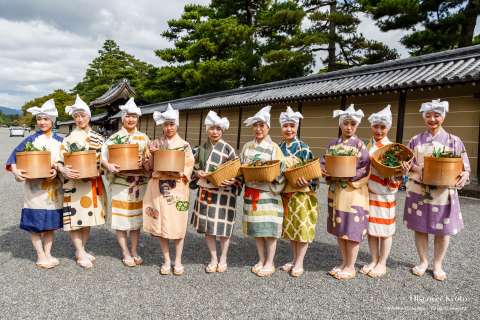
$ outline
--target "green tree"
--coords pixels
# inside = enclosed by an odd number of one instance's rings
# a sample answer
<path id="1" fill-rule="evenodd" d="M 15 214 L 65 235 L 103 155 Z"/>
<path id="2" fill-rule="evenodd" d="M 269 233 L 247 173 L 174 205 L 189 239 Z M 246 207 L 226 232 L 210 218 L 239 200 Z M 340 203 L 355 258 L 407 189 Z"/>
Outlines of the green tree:
<path id="1" fill-rule="evenodd" d="M 401 43 L 407 47 L 412 55 L 419 55 L 461 47 L 469 46 L 473 44 L 475 26 L 480 12 L 480 0 L 450 0 L 446 1 L 434 0 L 359 0 L 365 10 L 371 14 L 382 31 L 386 31 L 398 29 L 412 31 L 401 39 Z"/>
<path id="2" fill-rule="evenodd" d="M 98 52 L 99 54 L 89 65 L 82 81 L 73 88 L 73 92 L 78 93 L 88 103 L 105 93 L 110 87 L 119 81 L 124 78 L 128 79 L 134 88 L 141 89 L 137 93 L 136 99 L 141 103 L 145 100 L 142 94 L 143 85 L 147 78 L 148 73 L 151 72 L 152 66 L 135 58 L 135 57 L 121 50 L 114 40 L 106 40 L 101 48 Z"/>
<path id="3" fill-rule="evenodd" d="M 356 0 L 304 0 L 303 3 L 309 22 L 309 26 L 305 32 L 304 43 L 310 47 L 312 52 L 325 52 L 326 56 L 323 60 L 326 71 L 331 71 L 364 64 L 369 64 L 381 62 L 398 58 L 398 53 L 384 44 L 375 40 L 369 40 L 362 33 L 358 32 L 360 21 L 359 15 L 362 9 Z"/>

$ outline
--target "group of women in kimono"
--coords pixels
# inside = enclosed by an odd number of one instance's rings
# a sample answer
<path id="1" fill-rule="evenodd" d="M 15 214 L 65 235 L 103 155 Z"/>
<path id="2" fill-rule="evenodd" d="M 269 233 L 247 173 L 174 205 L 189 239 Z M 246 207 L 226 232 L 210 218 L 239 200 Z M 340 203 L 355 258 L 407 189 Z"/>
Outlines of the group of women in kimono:
<path id="1" fill-rule="evenodd" d="M 244 145 L 239 156 L 243 165 L 259 161 L 280 160 L 281 174 L 272 182 L 243 182 L 240 177 L 226 180 L 219 186 L 212 185 L 205 177 L 222 164 L 237 157 L 235 149 L 221 138 L 229 126 L 229 120 L 210 110 L 205 120 L 208 140 L 194 152 L 188 143 L 178 135 L 179 112 L 170 106 L 163 112 L 154 112 L 153 119 L 163 130 L 162 137 L 151 142 L 147 135 L 138 131 L 137 126 L 141 111 L 132 99 L 122 106 L 122 128 L 106 140 L 89 126 L 91 114 L 88 106 L 77 96 L 75 104 L 66 108 L 66 112 L 73 117 L 76 127 L 65 139 L 51 131 L 58 114 L 52 99 L 42 106 L 28 109 L 35 117 L 38 131 L 25 139 L 15 148 L 7 162 L 7 167 L 18 181 L 24 182 L 24 204 L 21 216 L 20 228 L 29 232 L 37 255 L 37 267 L 50 269 L 60 263 L 51 253 L 54 231 L 61 228 L 70 233 L 78 266 L 89 269 L 95 264 L 95 257 L 86 248 L 91 227 L 101 225 L 107 220 L 115 231 L 125 266 L 132 267 L 142 264 L 143 260 L 137 252 L 140 228 L 158 239 L 164 257 L 159 274 L 183 275 L 182 253 L 188 222 L 190 188 L 198 190 L 190 222 L 198 233 L 204 234 L 211 258 L 205 269 L 206 273 L 227 272 L 228 249 L 236 217 L 237 198 L 243 189 L 243 210 L 242 225 L 244 235 L 255 239 L 259 259 L 250 270 L 260 277 L 270 276 L 276 271 L 274 261 L 278 238 L 290 240 L 292 258 L 280 268 L 296 278 L 304 273 L 304 260 L 309 244 L 314 240 L 318 211 L 317 191 L 320 179 L 308 181 L 300 177 L 294 185 L 287 182 L 283 174 L 287 168 L 314 158 L 309 146 L 296 136 L 302 115 L 289 107 L 279 117 L 283 140 L 277 145 L 270 137 L 270 105 L 244 121 L 252 130 L 253 139 Z M 356 176 L 346 179 L 331 178 L 325 170 L 325 160 L 321 159 L 322 170 L 328 185 L 328 206 L 327 231 L 336 237 L 342 261 L 328 272 L 337 279 L 350 279 L 356 276 L 355 265 L 360 243 L 367 237 L 372 260 L 359 271 L 371 277 L 384 276 L 395 229 L 395 196 L 403 177 L 384 178 L 371 166 L 370 157 L 375 150 L 390 143 L 388 132 L 392 124 L 390 106 L 369 116 L 372 134 L 367 145 L 355 135 L 364 114 L 352 105 L 344 110 L 336 110 L 333 115 L 339 119 L 340 135 L 326 146 L 328 150 L 351 150 L 357 155 Z M 412 138 L 408 146 L 414 153 L 414 161 L 402 163 L 403 174 L 408 176 L 404 220 L 406 227 L 414 231 L 419 263 L 410 270 L 414 275 L 423 276 L 428 268 L 428 234 L 434 235 L 433 277 L 441 282 L 447 278 L 442 266 L 451 235 L 458 233 L 463 227 L 457 190 L 469 182 L 470 166 L 464 145 L 458 137 L 446 132 L 442 126 L 448 111 L 448 101 L 433 100 L 422 104 L 420 110 L 427 130 Z M 463 158 L 463 171 L 455 188 L 429 186 L 422 183 L 423 157 L 439 147 L 452 151 Z M 25 172 L 16 168 L 16 152 L 23 151 L 27 143 L 51 152 L 52 162 L 51 177 L 44 179 L 26 179 Z M 79 172 L 64 164 L 64 154 L 73 150 L 74 146 L 97 151 L 98 163 L 106 173 L 105 178 L 79 179 Z M 119 171 L 119 166 L 108 159 L 108 148 L 118 137 L 139 145 L 138 163 L 142 170 L 132 171 Z M 158 149 L 183 150 L 186 157 L 183 173 L 153 171 L 152 153 Z M 173 263 L 169 251 L 170 240 L 174 243 L 175 257 Z M 220 254 L 217 253 L 217 238 L 220 244 Z"/>

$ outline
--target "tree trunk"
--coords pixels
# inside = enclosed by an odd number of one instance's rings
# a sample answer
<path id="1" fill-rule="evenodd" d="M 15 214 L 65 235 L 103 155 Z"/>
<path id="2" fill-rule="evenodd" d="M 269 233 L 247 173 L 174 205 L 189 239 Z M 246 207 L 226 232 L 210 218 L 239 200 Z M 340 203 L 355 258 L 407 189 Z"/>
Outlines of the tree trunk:
<path id="1" fill-rule="evenodd" d="M 336 36 L 336 25 L 334 20 L 335 19 L 331 16 L 336 13 L 336 1 L 332 1 L 330 4 L 330 13 L 329 32 L 328 55 L 328 64 L 327 69 L 328 71 L 332 71 L 336 70 L 336 40 L 335 42 Z M 479 1 L 477 0 L 470 0 L 473 1 Z"/>
<path id="2" fill-rule="evenodd" d="M 464 12 L 465 20 L 462 26 L 462 28 L 458 46 L 461 47 L 471 46 L 475 28 L 476 24 L 477 17 L 480 13 L 480 0 L 469 0 L 465 8 Z"/>

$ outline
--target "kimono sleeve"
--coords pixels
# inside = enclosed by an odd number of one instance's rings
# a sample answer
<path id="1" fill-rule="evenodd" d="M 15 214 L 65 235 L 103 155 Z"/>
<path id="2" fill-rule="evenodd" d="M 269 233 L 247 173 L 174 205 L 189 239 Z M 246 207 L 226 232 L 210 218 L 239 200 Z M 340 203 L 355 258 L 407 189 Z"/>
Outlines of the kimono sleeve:
<path id="1" fill-rule="evenodd" d="M 38 135 L 34 134 L 25 138 L 25 139 L 21 141 L 19 145 L 18 144 L 11 153 L 5 164 L 5 168 L 7 171 L 11 171 L 11 166 L 12 164 L 16 164 L 16 153 L 24 151 L 25 147 L 28 142 L 33 142 Z"/>

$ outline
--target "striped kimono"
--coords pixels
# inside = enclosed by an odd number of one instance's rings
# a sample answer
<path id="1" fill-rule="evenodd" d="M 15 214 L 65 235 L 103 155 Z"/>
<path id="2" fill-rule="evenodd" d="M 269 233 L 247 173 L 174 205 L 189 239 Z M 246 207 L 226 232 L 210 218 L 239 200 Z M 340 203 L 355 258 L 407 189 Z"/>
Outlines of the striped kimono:
<path id="1" fill-rule="evenodd" d="M 103 182 L 100 176 L 95 178 L 81 179 L 69 179 L 64 176 L 63 183 L 64 198 L 63 209 L 63 223 L 65 231 L 72 231 L 87 227 L 101 225 L 105 223 L 105 210 L 106 206 Z M 59 162 L 64 164 L 64 156 L 68 151 L 69 144 L 75 143 L 80 146 L 84 146 L 89 150 L 95 150 L 97 154 L 97 166 L 99 164 L 101 149 L 105 139 L 91 128 L 82 129 L 76 127 L 62 142 Z"/>
<path id="2" fill-rule="evenodd" d="M 198 233 L 205 233 L 209 235 L 216 236 L 230 237 L 232 233 L 236 214 L 236 198 L 239 194 L 240 188 L 236 185 L 225 187 L 216 187 L 210 183 L 204 178 L 198 180 L 199 189 L 197 198 L 195 199 L 194 210 L 192 217 L 192 223 Z M 236 158 L 235 149 L 224 141 L 220 140 L 214 145 L 209 141 L 200 146 L 195 158 L 195 170 L 201 170 L 205 172 L 212 172 L 223 163 Z"/>
<path id="3" fill-rule="evenodd" d="M 370 176 L 368 183 L 369 193 L 369 203 L 368 234 L 377 237 L 391 237 L 395 232 L 395 205 L 396 207 L 395 195 L 401 183 L 390 178 L 386 178 L 381 176 L 376 169 L 372 165 Z M 372 137 L 367 146 L 367 147 L 371 157 L 375 151 L 384 146 L 392 143 L 386 136 L 380 141 L 375 141 Z"/>
<path id="4" fill-rule="evenodd" d="M 318 178 L 311 181 L 310 186 L 300 188 L 287 183 L 282 195 L 284 210 L 283 233 L 283 238 L 290 240 L 309 243 L 313 241 L 315 236 L 315 226 L 317 222 L 317 205 L 318 201 L 315 192 L 318 186 Z M 279 146 L 285 157 L 287 168 L 293 166 L 301 160 L 309 160 L 313 159 L 313 154 L 307 144 L 296 138 L 288 144 L 284 140 Z"/>
<path id="5" fill-rule="evenodd" d="M 254 140 L 246 143 L 243 148 L 240 157 L 242 164 L 252 163 L 255 159 L 263 161 L 276 160 L 281 160 L 281 175 L 275 179 L 272 183 L 258 182 L 245 182 L 243 216 L 243 231 L 245 235 L 253 237 L 267 237 L 280 238 L 282 234 L 283 214 L 284 212 L 282 203 L 281 192 L 285 186 L 283 173 L 285 168 L 285 159 L 282 152 L 276 143 L 273 143 L 269 135 L 259 143 Z"/>
<path id="6" fill-rule="evenodd" d="M 403 218 L 407 228 L 419 232 L 437 235 L 456 235 L 464 226 L 457 189 L 454 187 L 446 187 L 428 186 L 421 183 L 422 179 L 418 173 L 411 171 L 409 177 L 406 187 L 407 193 Z M 423 169 L 424 156 L 432 154 L 433 148 L 445 148 L 446 151 L 455 151 L 456 155 L 461 155 L 464 167 L 464 171 L 470 172 L 470 163 L 463 143 L 460 138 L 448 133 L 442 128 L 434 137 L 427 131 L 417 135 L 412 138 L 409 143 L 409 148 L 414 152 L 414 160 L 413 164 Z"/>
<path id="7" fill-rule="evenodd" d="M 370 170 L 370 157 L 367 149 L 364 143 L 356 136 L 353 136 L 343 142 L 341 137 L 333 140 L 327 145 L 327 149 L 338 146 L 347 149 L 352 149 L 357 152 L 357 164 L 355 177 L 349 179 L 348 184 L 346 184 L 328 177 L 327 182 L 329 184 L 328 197 L 328 209 L 327 232 L 339 238 L 356 242 L 361 242 L 367 236 L 369 202 L 368 181 Z M 321 163 L 323 168 L 325 165 L 325 160 L 323 156 Z"/>
<path id="8" fill-rule="evenodd" d="M 185 163 L 182 177 L 172 176 L 165 172 L 153 172 L 152 176 L 149 180 L 143 201 L 143 225 L 144 231 L 154 236 L 158 236 L 167 239 L 183 239 L 186 233 L 188 222 L 189 198 L 189 188 L 188 184 L 191 176 L 194 164 L 194 157 L 190 145 L 178 135 L 169 140 L 165 138 L 151 142 L 156 145 L 166 145 L 167 149 L 184 150 L 185 154 Z"/>
<path id="9" fill-rule="evenodd" d="M 63 228 L 62 218 L 63 196 L 62 185 L 60 180 L 57 176 L 54 180 L 40 179 L 27 179 L 24 183 L 24 201 L 21 215 L 20 228 L 26 231 L 38 233 Z M 59 159 L 60 147 L 63 138 L 56 134 L 48 136 L 41 131 L 37 132 L 23 140 L 12 152 L 6 163 L 6 169 L 10 171 L 12 164 L 16 164 L 16 153 L 24 151 L 26 143 L 31 142 L 37 149 L 45 149 L 51 153 L 51 160 L 53 164 Z"/>
<path id="10" fill-rule="evenodd" d="M 147 178 L 143 170 L 137 171 L 124 171 L 114 174 L 109 173 L 109 192 L 111 196 L 111 208 L 110 212 L 111 228 L 115 230 L 136 230 L 140 229 L 143 223 L 142 215 L 143 199 L 145 193 L 147 182 Z M 108 146 L 113 144 L 116 137 L 128 137 L 127 144 L 139 144 L 139 156 L 143 159 L 150 156 L 148 149 L 149 139 L 147 135 L 136 130 L 130 134 L 123 126 L 118 132 L 109 137 L 102 147 L 102 160 L 108 161 Z"/>

